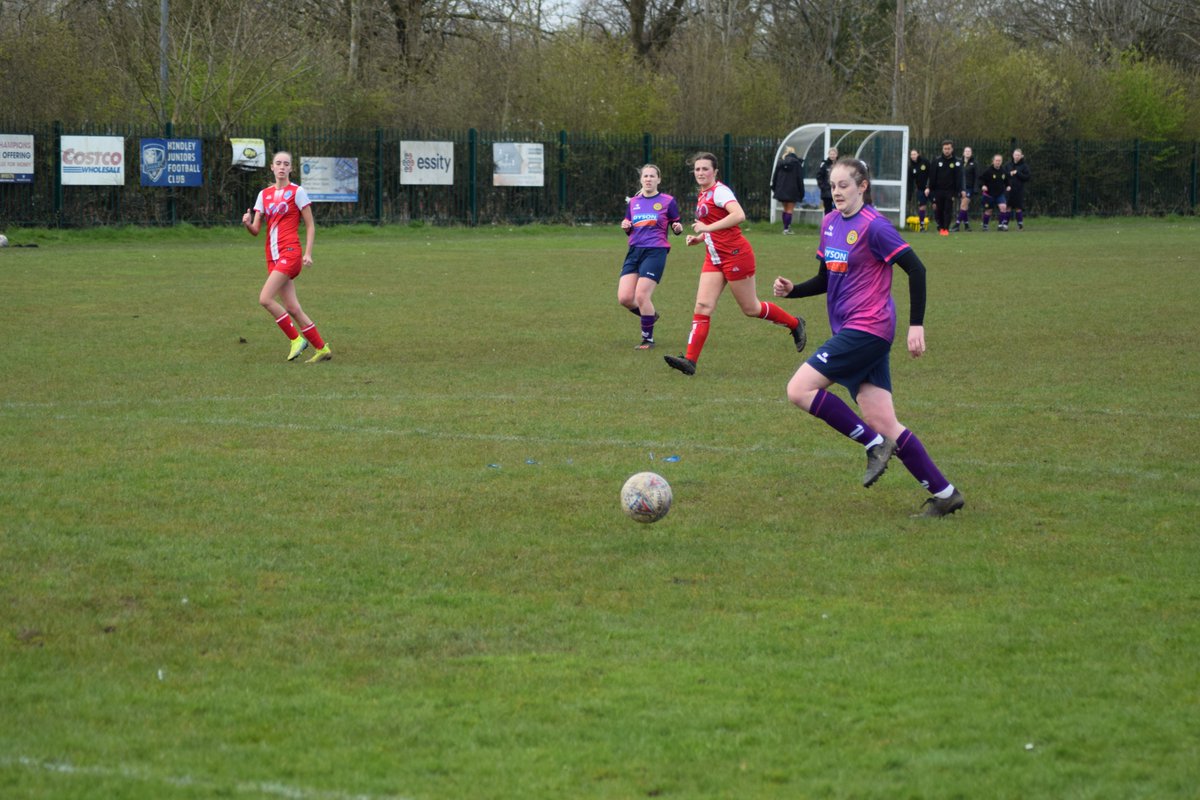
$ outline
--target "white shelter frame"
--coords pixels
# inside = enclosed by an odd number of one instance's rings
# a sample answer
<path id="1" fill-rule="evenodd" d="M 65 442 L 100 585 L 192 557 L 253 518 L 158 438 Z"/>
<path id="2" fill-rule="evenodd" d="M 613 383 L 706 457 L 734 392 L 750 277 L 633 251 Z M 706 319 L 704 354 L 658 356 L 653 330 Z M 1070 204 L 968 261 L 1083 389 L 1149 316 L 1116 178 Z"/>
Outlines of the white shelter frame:
<path id="1" fill-rule="evenodd" d="M 840 157 L 851 155 L 867 163 L 871 171 L 872 193 L 875 207 L 901 229 L 905 228 L 908 172 L 909 127 L 901 125 L 874 125 L 858 123 L 809 123 L 794 129 L 780 142 L 775 155 L 774 165 L 778 165 L 787 147 L 793 147 L 797 155 L 805 160 L 806 197 L 804 204 L 798 204 L 794 212 L 794 220 L 818 225 L 825 214 L 815 183 L 816 166 L 822 162 L 831 147 L 837 147 Z M 783 205 L 772 197 L 770 205 L 770 223 L 776 222 Z M 815 202 L 809 202 L 809 197 L 815 197 Z M 819 150 L 813 147 L 820 142 Z"/>

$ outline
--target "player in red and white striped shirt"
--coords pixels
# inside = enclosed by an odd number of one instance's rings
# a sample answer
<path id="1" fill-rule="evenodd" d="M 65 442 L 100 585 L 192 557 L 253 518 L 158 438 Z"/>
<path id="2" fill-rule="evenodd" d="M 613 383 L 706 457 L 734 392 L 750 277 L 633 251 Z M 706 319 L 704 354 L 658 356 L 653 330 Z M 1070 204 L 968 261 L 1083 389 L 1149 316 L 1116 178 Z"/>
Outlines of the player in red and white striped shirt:
<path id="1" fill-rule="evenodd" d="M 311 344 L 317 351 L 307 362 L 314 363 L 331 359 L 331 350 L 318 331 L 314 322 L 305 314 L 298 301 L 294 284 L 303 267 L 313 265 L 312 253 L 315 231 L 310 199 L 304 188 L 291 182 L 292 156 L 289 151 L 278 151 L 273 158 L 271 167 L 276 183 L 260 191 L 253 209 L 247 209 L 241 221 L 251 235 L 258 236 L 265 217 L 268 233 L 265 245 L 268 276 L 260 292 L 259 302 L 272 316 L 291 342 L 288 361 L 294 361 Z M 305 226 L 306 240 L 302 252 L 300 247 L 299 226 L 302 220 Z"/>
<path id="2" fill-rule="evenodd" d="M 692 328 L 688 338 L 686 352 L 679 356 L 665 356 L 665 361 L 673 368 L 687 375 L 695 374 L 697 361 L 708 335 L 712 313 L 727 284 L 744 315 L 771 321 L 790 330 L 798 353 L 804 349 L 806 341 L 805 321 L 788 313 L 774 303 L 758 301 L 755 286 L 755 258 L 749 243 L 742 234 L 739 225 L 745 218 L 745 213 L 730 188 L 717 180 L 716 156 L 703 152 L 692 157 L 693 174 L 699 189 L 693 235 L 686 236 L 686 245 L 704 244 L 706 255 L 697 292 Z"/>

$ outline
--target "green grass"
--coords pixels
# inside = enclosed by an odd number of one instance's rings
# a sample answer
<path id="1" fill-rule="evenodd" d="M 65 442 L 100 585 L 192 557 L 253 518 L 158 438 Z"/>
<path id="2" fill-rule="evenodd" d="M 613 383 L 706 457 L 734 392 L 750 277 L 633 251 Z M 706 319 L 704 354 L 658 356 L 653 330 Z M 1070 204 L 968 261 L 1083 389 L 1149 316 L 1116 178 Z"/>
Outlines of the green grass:
<path id="1" fill-rule="evenodd" d="M 677 246 L 657 295 L 659 350 L 636 353 L 637 321 L 614 302 L 624 238 L 614 229 L 322 229 L 298 292 L 336 353 L 327 365 L 285 364 L 286 342 L 255 300 L 263 277 L 261 243 L 236 230 L 7 232 L 40 248 L 0 250 L 4 374 L 0 384 L 0 797 L 41 798 L 1193 798 L 1200 789 L 1200 539 L 1200 363 L 1195 310 L 1200 301 L 1196 220 L 1035 221 L 1022 233 L 913 238 L 930 272 L 927 357 L 914 361 L 893 350 L 898 412 L 968 499 L 966 510 L 944 521 L 910 520 L 925 495 L 897 461 L 874 489 L 861 489 L 862 451 L 785 401 L 784 386 L 799 362 L 785 331 L 742 316 L 724 297 L 697 377 L 668 370 L 660 355 L 680 350 L 689 325 L 700 253 Z M 775 274 L 811 275 L 816 231 L 786 238 L 760 224 L 752 231 L 764 297 Z M 616 502 L 625 477 L 644 468 L 665 474 L 676 493 L 671 515 L 651 527 L 626 520 Z M 822 299 L 783 302 L 809 319 L 811 342 L 829 335 Z M 901 273 L 895 293 L 905 319 L 908 293 Z"/>

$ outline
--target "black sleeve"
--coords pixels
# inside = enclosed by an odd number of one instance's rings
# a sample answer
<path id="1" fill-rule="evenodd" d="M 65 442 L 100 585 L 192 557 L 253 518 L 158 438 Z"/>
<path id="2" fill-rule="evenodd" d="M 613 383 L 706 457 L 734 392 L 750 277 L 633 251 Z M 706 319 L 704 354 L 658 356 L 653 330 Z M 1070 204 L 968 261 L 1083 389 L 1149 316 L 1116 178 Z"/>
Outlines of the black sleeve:
<path id="1" fill-rule="evenodd" d="M 910 307 L 910 325 L 923 325 L 926 302 L 926 268 L 911 247 L 904 250 L 893 262 L 907 273 L 909 281 Z"/>
<path id="2" fill-rule="evenodd" d="M 827 291 L 828 275 L 828 271 L 823 260 L 821 260 L 819 270 L 816 276 L 802 283 L 794 284 L 793 288 L 787 295 L 788 298 L 796 298 L 814 296 L 823 294 Z"/>

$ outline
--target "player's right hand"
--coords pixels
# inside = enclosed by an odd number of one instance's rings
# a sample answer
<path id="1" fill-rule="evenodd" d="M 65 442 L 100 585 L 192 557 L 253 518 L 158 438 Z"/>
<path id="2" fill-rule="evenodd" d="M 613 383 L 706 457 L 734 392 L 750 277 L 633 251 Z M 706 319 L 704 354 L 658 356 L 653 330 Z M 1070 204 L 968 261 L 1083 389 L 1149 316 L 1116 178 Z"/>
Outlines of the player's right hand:
<path id="1" fill-rule="evenodd" d="M 793 282 L 781 276 L 776 278 L 773 284 L 773 292 L 776 297 L 786 297 L 794 287 Z"/>

